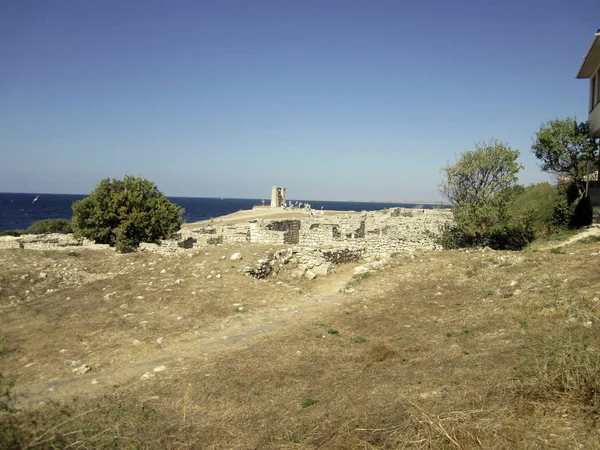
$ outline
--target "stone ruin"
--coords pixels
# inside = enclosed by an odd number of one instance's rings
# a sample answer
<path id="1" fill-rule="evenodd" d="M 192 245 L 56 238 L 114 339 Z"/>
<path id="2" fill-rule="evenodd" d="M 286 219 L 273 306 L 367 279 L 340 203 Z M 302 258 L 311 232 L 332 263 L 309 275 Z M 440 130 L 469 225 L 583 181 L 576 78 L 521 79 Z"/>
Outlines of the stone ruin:
<path id="1" fill-rule="evenodd" d="M 336 265 L 364 260 L 364 264 L 356 268 L 355 273 L 359 274 L 384 267 L 391 256 L 396 253 L 410 254 L 416 251 L 442 249 L 434 240 L 443 225 L 452 220 L 451 210 L 445 209 L 393 208 L 388 210 L 336 215 L 308 215 L 302 218 L 256 219 L 241 223 L 216 226 L 186 226 L 178 233 L 175 239 L 163 241 L 159 244 L 141 243 L 139 250 L 143 251 L 170 254 L 223 244 L 264 244 L 279 245 L 283 247 L 256 264 L 245 267 L 246 274 L 256 278 L 278 275 L 280 271 L 288 272 L 291 277 L 311 279 L 329 274 Z M 26 235 L 18 237 L 0 237 L 0 248 L 50 249 L 82 247 L 91 248 L 108 248 L 107 245 L 94 244 L 90 241 L 74 239 L 72 235 L 52 235 Z"/>
<path id="2" fill-rule="evenodd" d="M 204 247 L 221 244 L 239 244 L 248 243 L 282 245 L 331 250 L 346 250 L 354 253 L 359 252 L 363 257 L 374 259 L 384 258 L 394 253 L 409 253 L 421 250 L 432 250 L 440 248 L 435 242 L 435 237 L 446 222 L 453 220 L 449 209 L 423 209 L 393 208 L 388 210 L 364 212 L 357 214 L 317 215 L 291 219 L 256 219 L 241 223 L 216 226 L 185 227 L 179 232 L 177 240 L 163 241 L 160 246 L 153 244 L 141 244 L 140 248 L 144 250 L 165 252 Z"/>
<path id="3" fill-rule="evenodd" d="M 283 205 L 285 204 L 286 198 L 285 193 L 286 189 L 287 188 L 278 186 L 274 186 L 272 187 L 271 198 L 271 207 L 274 208 L 279 208 Z"/>

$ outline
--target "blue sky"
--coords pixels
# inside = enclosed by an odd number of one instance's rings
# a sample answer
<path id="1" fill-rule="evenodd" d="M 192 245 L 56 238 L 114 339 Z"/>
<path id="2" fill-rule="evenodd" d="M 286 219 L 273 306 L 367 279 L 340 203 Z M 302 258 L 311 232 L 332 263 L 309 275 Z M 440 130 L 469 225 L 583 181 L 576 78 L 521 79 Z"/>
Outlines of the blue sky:
<path id="1" fill-rule="evenodd" d="M 0 192 L 89 193 L 103 177 L 121 177 L 128 173 L 150 178 L 169 196 L 262 198 L 269 195 L 271 185 L 286 185 L 289 198 L 332 200 L 438 200 L 439 169 L 479 141 L 497 138 L 522 151 L 520 182 L 526 184 L 551 179 L 541 172 L 530 150 L 532 135 L 549 119 L 571 116 L 587 120 L 588 83 L 574 77 L 600 23 L 600 3 L 596 0 L 506 0 L 502 1 L 440 0 L 337 0 L 209 1 L 17 0 L 0 2 Z"/>

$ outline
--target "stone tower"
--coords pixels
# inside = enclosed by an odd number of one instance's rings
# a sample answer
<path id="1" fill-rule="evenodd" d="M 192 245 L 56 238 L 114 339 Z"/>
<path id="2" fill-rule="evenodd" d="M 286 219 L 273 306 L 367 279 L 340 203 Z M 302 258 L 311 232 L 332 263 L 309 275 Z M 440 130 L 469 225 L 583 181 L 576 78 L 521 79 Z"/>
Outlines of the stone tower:
<path id="1" fill-rule="evenodd" d="M 281 207 L 284 203 L 285 205 L 285 187 L 275 186 L 272 187 L 271 200 L 271 206 L 272 208 L 276 208 Z"/>

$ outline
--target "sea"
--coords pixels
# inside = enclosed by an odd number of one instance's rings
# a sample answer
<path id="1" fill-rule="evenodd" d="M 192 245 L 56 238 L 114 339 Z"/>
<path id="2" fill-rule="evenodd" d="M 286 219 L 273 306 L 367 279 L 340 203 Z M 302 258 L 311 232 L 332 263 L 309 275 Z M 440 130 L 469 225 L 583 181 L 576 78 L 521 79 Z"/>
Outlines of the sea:
<path id="1" fill-rule="evenodd" d="M 73 202 L 83 199 L 87 195 L 59 194 L 9 193 L 0 193 L 0 231 L 19 229 L 27 229 L 30 225 L 39 220 L 59 218 L 71 219 Z M 189 223 L 218 217 L 242 210 L 247 210 L 262 204 L 262 199 L 215 198 L 193 197 L 168 197 L 169 200 L 185 209 L 184 220 Z M 348 211 L 369 211 L 385 209 L 393 207 L 403 207 L 410 208 L 418 206 L 412 203 L 327 201 L 287 199 L 293 201 L 309 202 L 314 210 L 325 210 Z M 439 204 L 421 204 L 417 205 L 428 209 L 439 207 Z M 269 199 L 265 199 L 268 205 Z"/>

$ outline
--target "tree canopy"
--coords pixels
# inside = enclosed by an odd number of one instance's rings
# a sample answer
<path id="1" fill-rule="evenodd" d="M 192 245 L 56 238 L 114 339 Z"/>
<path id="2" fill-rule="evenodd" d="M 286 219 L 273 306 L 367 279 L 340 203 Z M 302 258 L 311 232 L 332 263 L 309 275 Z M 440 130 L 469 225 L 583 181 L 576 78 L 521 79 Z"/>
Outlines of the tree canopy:
<path id="1" fill-rule="evenodd" d="M 547 172 L 554 173 L 576 184 L 581 192 L 583 192 L 587 161 L 594 161 L 598 146 L 596 140 L 590 134 L 589 121 L 579 123 L 573 118 L 551 120 L 541 125 L 540 129 L 536 134 L 531 148 L 533 153 L 541 162 L 541 169 Z"/>
<path id="2" fill-rule="evenodd" d="M 148 180 L 128 175 L 122 180 L 106 178 L 102 180 L 86 199 L 75 202 L 72 207 L 73 213 L 72 225 L 75 235 L 85 237 L 93 240 L 97 243 L 116 245 L 118 251 L 123 251 L 136 247 L 142 242 L 156 243 L 161 239 L 169 238 L 180 229 L 182 222 L 183 209 L 170 202 L 154 183 Z"/>
<path id="3" fill-rule="evenodd" d="M 452 210 L 458 226 L 466 232 L 476 237 L 487 234 L 492 227 L 502 220 L 506 206 L 514 194 L 514 190 L 517 180 L 517 174 L 522 167 L 517 161 L 519 150 L 512 150 L 509 145 L 497 140 L 475 144 L 475 150 L 464 152 L 455 164 L 449 165 L 442 169 L 443 180 L 439 187 L 441 192 L 453 206 Z"/>

